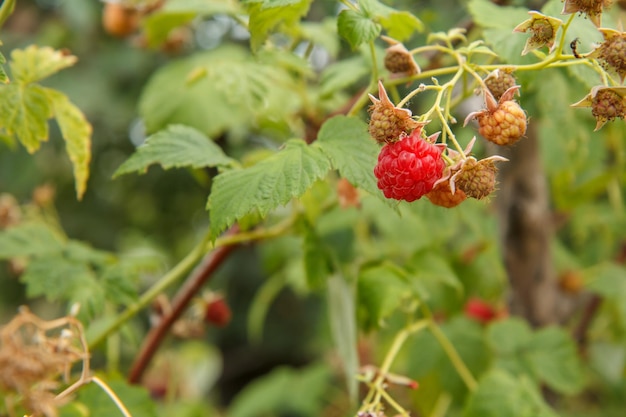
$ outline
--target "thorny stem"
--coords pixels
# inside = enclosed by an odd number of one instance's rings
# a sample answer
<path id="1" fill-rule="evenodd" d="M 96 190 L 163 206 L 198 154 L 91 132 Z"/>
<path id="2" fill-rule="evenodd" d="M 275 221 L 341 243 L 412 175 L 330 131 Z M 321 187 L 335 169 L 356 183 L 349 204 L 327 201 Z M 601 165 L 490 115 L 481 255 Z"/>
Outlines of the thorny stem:
<path id="1" fill-rule="evenodd" d="M 188 255 L 184 258 L 149 289 L 133 304 L 127 307 L 122 313 L 117 316 L 113 322 L 90 340 L 89 347 L 91 349 L 103 342 L 109 335 L 117 330 L 140 311 L 147 307 L 156 297 L 172 285 L 180 280 L 190 271 L 193 266 L 197 264 L 207 251 L 223 246 L 234 245 L 240 243 L 275 237 L 285 233 L 295 221 L 296 217 L 292 216 L 277 224 L 265 229 L 256 229 L 231 235 L 227 234 L 217 239 L 213 245 L 210 241 L 210 236 L 208 232 L 201 242 L 192 249 Z"/>

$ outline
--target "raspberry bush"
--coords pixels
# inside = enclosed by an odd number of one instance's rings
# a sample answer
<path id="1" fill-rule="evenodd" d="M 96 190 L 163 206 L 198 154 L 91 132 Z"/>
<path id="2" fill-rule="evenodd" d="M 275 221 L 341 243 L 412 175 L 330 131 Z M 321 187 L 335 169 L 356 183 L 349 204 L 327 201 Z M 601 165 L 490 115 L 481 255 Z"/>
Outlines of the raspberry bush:
<path id="1" fill-rule="evenodd" d="M 0 416 L 293 416 L 390 416 L 537 417 L 622 416 L 625 405 L 626 249 L 625 39 L 622 2 L 583 0 L 516 1 L 244 0 L 4 0 L 0 9 L 0 238 Z"/>

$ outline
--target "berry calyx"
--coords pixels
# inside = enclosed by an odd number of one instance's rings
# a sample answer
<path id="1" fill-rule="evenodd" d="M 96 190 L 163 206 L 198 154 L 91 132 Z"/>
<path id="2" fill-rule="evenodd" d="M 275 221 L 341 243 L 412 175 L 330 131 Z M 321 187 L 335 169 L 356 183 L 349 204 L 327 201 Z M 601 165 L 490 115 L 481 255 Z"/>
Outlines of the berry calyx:
<path id="1" fill-rule="evenodd" d="M 441 156 L 443 149 L 432 143 L 437 139 L 438 133 L 426 139 L 421 138 L 422 128 L 414 130 L 410 136 L 403 135 L 400 140 L 394 143 L 389 143 L 383 146 L 378 157 L 378 162 L 373 172 L 378 180 L 377 185 L 386 197 L 411 202 L 420 198 L 432 190 L 436 181 L 442 176 L 445 164 Z"/>
<path id="2" fill-rule="evenodd" d="M 413 119 L 411 110 L 397 107 L 390 101 L 383 84 L 379 80 L 379 100 L 370 94 L 369 96 L 373 104 L 369 109 L 370 114 L 369 129 L 370 134 L 378 143 L 391 143 L 397 141 L 403 134 L 407 134 L 414 129 L 426 125 Z"/>
<path id="3" fill-rule="evenodd" d="M 518 103 L 513 100 L 513 96 L 520 86 L 515 86 L 508 89 L 502 96 L 497 103 L 489 90 L 484 89 L 485 100 L 487 108 L 481 111 L 470 113 L 465 120 L 464 126 L 468 124 L 470 120 L 476 118 L 479 125 L 479 132 L 483 137 L 491 142 L 501 146 L 513 144 L 523 137 L 526 132 L 527 124 L 527 118 L 525 113 Z"/>

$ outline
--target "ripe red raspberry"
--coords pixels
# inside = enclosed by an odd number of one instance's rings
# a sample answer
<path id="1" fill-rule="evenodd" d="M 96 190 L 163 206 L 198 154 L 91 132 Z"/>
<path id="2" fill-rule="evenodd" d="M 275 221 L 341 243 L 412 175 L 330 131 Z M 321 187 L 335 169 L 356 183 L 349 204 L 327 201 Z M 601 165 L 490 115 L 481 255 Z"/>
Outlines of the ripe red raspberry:
<path id="1" fill-rule="evenodd" d="M 224 327 L 230 322 L 232 314 L 230 309 L 224 298 L 220 296 L 208 302 L 206 306 L 205 313 L 205 321 L 214 325 L 218 327 Z"/>
<path id="2" fill-rule="evenodd" d="M 383 84 L 379 81 L 379 100 L 371 95 L 369 97 L 373 103 L 369 110 L 370 114 L 369 129 L 370 134 L 378 143 L 389 143 L 397 141 L 404 134 L 406 134 L 415 129 L 426 124 L 418 122 L 412 118 L 412 114 L 410 110 L 396 107 L 390 100 L 384 88 Z"/>
<path id="3" fill-rule="evenodd" d="M 460 189 L 456 189 L 454 194 L 451 190 L 449 181 L 443 181 L 437 183 L 434 187 L 426 196 L 430 201 L 432 203 L 438 206 L 449 208 L 453 208 L 466 200 L 467 196 L 464 191 Z"/>
<path id="4" fill-rule="evenodd" d="M 498 145 L 510 145 L 516 142 L 526 133 L 527 121 L 526 115 L 522 108 L 512 99 L 519 86 L 515 86 L 510 88 L 505 92 L 497 103 L 492 95 L 488 90 L 484 90 L 485 98 L 487 109 L 480 111 L 470 113 L 465 120 L 464 126 L 472 119 L 477 117 L 479 126 L 479 133 L 486 139 Z"/>
<path id="5" fill-rule="evenodd" d="M 383 191 L 385 197 L 413 202 L 432 190 L 435 182 L 442 176 L 445 164 L 441 157 L 442 148 L 433 144 L 439 134 L 433 135 L 426 140 L 421 137 L 421 128 L 417 128 L 410 136 L 404 136 L 398 141 L 394 143 L 389 143 L 382 147 L 374 173 L 378 180 L 377 187 Z"/>

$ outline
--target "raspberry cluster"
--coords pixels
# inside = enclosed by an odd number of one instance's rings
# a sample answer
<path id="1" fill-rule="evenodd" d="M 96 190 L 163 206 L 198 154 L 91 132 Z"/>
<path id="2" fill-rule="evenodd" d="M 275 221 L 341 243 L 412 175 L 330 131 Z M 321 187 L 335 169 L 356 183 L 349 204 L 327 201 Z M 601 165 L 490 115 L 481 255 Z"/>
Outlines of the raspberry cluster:
<path id="1" fill-rule="evenodd" d="M 405 135 L 397 141 L 383 146 L 378 157 L 378 162 L 373 172 L 378 180 L 378 188 L 382 190 L 385 197 L 412 202 L 422 197 L 432 190 L 435 183 L 443 174 L 445 164 L 441 156 L 443 149 L 430 141 L 421 137 L 422 128 L 417 128 L 409 136 Z M 437 134 L 430 138 L 436 139 Z"/>
<path id="2" fill-rule="evenodd" d="M 462 153 L 449 148 L 444 144 L 436 144 L 439 133 L 426 137 L 422 129 L 429 122 L 418 122 L 412 119 L 397 116 L 408 110 L 396 107 L 390 102 L 382 84 L 379 84 L 380 99 L 371 98 L 373 102 L 370 120 L 370 134 L 379 142 L 383 143 L 374 172 L 378 187 L 387 198 L 412 202 L 424 196 L 433 204 L 448 208 L 457 206 L 468 198 L 483 199 L 492 193 L 496 187 L 496 161 L 507 160 L 499 156 L 494 156 L 480 160 L 470 156 L 475 137 Z M 488 89 L 484 91 L 487 108 L 469 115 L 465 123 L 474 118 L 478 118 L 481 133 L 485 138 L 501 145 L 510 144 L 521 138 L 526 131 L 526 116 L 522 109 L 513 99 L 514 93 L 518 91 L 519 86 L 512 86 L 505 90 L 497 103 Z M 511 83 L 510 72 L 490 74 L 495 89 Z"/>

